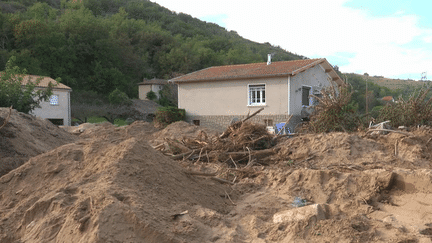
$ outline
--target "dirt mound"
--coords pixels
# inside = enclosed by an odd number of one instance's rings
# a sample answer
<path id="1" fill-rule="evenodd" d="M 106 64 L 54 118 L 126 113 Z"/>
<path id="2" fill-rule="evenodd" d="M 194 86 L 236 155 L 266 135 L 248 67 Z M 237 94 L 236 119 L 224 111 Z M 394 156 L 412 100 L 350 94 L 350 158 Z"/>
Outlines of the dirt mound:
<path id="1" fill-rule="evenodd" d="M 10 117 L 7 123 L 0 131 L 0 165 L 0 177 L 11 170 L 18 167 L 30 158 L 37 155 L 51 150 L 61 145 L 75 141 L 79 138 L 68 133 L 46 120 L 37 117 L 12 110 Z M 9 113 L 9 108 L 0 108 L 0 124 L 3 124 Z"/>
<path id="2" fill-rule="evenodd" d="M 192 217 L 181 219 L 193 225 L 208 224 L 214 225 L 216 242 L 429 242 L 432 229 L 430 222 L 432 218 L 429 213 L 432 208 L 428 194 L 432 188 L 430 171 L 420 170 L 413 171 L 396 169 L 392 172 L 380 169 L 348 173 L 335 170 L 322 171 L 307 169 L 280 170 L 264 170 L 259 177 L 236 184 L 233 189 L 245 194 L 235 201 L 236 205 L 228 215 L 220 215 L 213 213 L 214 217 L 201 218 L 199 212 L 189 215 Z M 252 185 L 264 185 L 268 185 L 255 189 Z"/>
<path id="3" fill-rule="evenodd" d="M 298 168 L 327 169 L 334 169 L 336 168 L 348 171 L 384 168 L 389 169 L 395 167 L 416 169 L 414 168 L 432 168 L 431 160 L 432 156 L 432 144 L 430 140 L 432 133 L 426 129 L 416 129 L 411 132 L 411 136 L 398 133 L 391 133 L 374 136 L 358 133 L 343 133 L 339 132 L 319 134 L 307 134 L 285 140 L 276 146 L 280 149 L 278 156 L 275 160 L 279 163 Z"/>
<path id="4" fill-rule="evenodd" d="M 158 132 L 150 123 L 136 122 L 128 126 L 118 127 L 105 123 L 74 128 L 79 139 L 36 156 L 20 167 L 0 178 L 0 242 L 217 242 L 253 242 L 257 243 L 284 242 L 432 242 L 431 190 L 432 129 L 428 127 L 413 128 L 408 131 L 391 132 L 386 134 L 353 133 L 303 134 L 293 137 L 280 137 L 275 139 L 258 126 L 245 125 L 243 133 L 235 129 L 225 138 L 220 138 L 216 132 L 179 121 Z M 156 147 L 168 146 L 170 156 L 183 160 L 179 162 L 170 159 L 150 146 L 149 141 Z M 181 145 L 192 154 L 173 156 L 175 144 Z M 15 130 L 8 130 L 11 138 L 28 129 L 17 126 Z M 26 132 L 28 141 L 38 138 L 37 133 Z M 254 147 L 261 140 L 274 147 Z M 17 148 L 9 147 L 12 152 Z"/>
<path id="5" fill-rule="evenodd" d="M 128 128 L 105 127 L 92 135 L 82 133 L 84 138 L 77 142 L 65 145 L 31 159 L 24 165 L 0 179 L 0 201 L 1 215 L 4 220 L 0 224 L 0 242 L 184 242 L 202 242 L 202 235 L 196 234 L 197 229 L 178 220 L 176 215 L 188 210 L 200 209 L 225 214 L 229 212 L 229 200 L 224 197 L 226 188 L 218 183 L 186 175 L 178 165 L 150 147 L 143 138 L 128 136 Z M 133 131 L 133 125 L 129 131 Z"/>
<path id="6" fill-rule="evenodd" d="M 200 127 L 183 121 L 179 121 L 169 125 L 162 130 L 153 134 L 152 144 L 158 144 L 162 143 L 167 139 L 176 140 L 180 140 L 186 137 L 191 137 L 193 138 L 198 137 L 201 131 L 205 131 L 209 136 L 213 136 L 217 135 L 217 131 L 211 129 Z"/>

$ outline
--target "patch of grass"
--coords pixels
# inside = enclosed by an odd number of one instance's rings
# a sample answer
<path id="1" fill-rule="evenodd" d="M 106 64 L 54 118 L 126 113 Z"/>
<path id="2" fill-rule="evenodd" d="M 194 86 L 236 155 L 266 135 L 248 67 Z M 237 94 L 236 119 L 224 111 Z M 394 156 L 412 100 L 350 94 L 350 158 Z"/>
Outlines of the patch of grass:
<path id="1" fill-rule="evenodd" d="M 128 125 L 125 119 L 117 119 L 114 121 L 114 125 L 119 126 L 123 126 Z"/>
<path id="2" fill-rule="evenodd" d="M 105 118 L 101 117 L 89 117 L 87 121 L 89 123 L 101 123 L 107 121 Z"/>
<path id="3" fill-rule="evenodd" d="M 105 118 L 101 117 L 89 117 L 87 121 L 89 123 L 102 123 L 108 121 Z M 119 126 L 123 126 L 128 125 L 125 119 L 117 119 L 114 121 L 114 125 Z M 72 123 L 76 122 L 79 122 L 79 120 L 75 119 L 74 120 L 73 118 Z"/>

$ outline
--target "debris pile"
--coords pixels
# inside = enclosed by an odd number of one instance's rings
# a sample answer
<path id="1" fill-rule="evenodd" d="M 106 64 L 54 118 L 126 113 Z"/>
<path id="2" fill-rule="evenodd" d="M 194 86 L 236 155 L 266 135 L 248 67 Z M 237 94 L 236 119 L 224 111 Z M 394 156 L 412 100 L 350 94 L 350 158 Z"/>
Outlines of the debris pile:
<path id="1" fill-rule="evenodd" d="M 202 160 L 208 162 L 221 162 L 235 165 L 247 162 L 249 166 L 253 163 L 253 159 L 259 154 L 264 154 L 269 155 L 275 152 L 271 149 L 274 145 L 277 137 L 269 133 L 264 125 L 247 122 L 250 118 L 259 113 L 262 109 L 242 120 L 230 125 L 224 133 L 219 136 L 215 135 L 209 135 L 203 130 L 196 131 L 194 136 L 184 137 L 180 139 L 170 138 L 165 137 L 164 142 L 154 146 L 154 148 L 159 150 L 168 155 L 173 159 L 186 159 L 198 161 Z M 176 126 L 175 123 L 163 130 L 171 130 L 171 126 Z"/>

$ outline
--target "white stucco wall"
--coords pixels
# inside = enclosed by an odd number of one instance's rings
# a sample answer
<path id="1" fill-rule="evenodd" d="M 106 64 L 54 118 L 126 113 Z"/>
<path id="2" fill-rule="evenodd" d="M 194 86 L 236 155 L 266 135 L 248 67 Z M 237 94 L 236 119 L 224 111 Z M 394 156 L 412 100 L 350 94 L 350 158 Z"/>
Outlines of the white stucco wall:
<path id="1" fill-rule="evenodd" d="M 151 85 L 139 85 L 139 98 L 140 100 L 144 100 L 148 98 L 146 98 L 147 93 L 151 90 Z"/>
<path id="2" fill-rule="evenodd" d="M 59 100 L 58 101 L 58 105 L 51 105 L 49 101 L 42 101 L 40 104 L 41 108 L 37 108 L 30 113 L 41 118 L 48 119 L 63 119 L 63 123 L 66 127 L 71 125 L 71 121 L 70 98 L 70 90 L 59 90 L 53 89 L 53 95 L 58 95 Z"/>
<path id="3" fill-rule="evenodd" d="M 162 89 L 164 85 L 154 84 L 144 84 L 146 85 L 141 84 L 140 86 L 139 84 L 139 99 L 143 100 L 147 99 L 146 97 L 147 93 L 151 90 L 152 91 L 156 94 L 158 100 L 160 98 L 159 91 L 162 90 Z"/>
<path id="4" fill-rule="evenodd" d="M 153 92 L 155 92 L 156 95 L 159 100 L 160 96 L 159 91 L 163 89 L 163 85 L 155 84 L 153 84 L 151 88 Z"/>
<path id="5" fill-rule="evenodd" d="M 308 86 L 312 87 L 311 91 L 313 92 L 314 89 L 320 90 L 326 86 L 330 86 L 330 82 L 328 80 L 328 76 L 322 68 L 318 65 L 312 68 L 311 68 L 304 72 L 298 74 L 290 78 L 290 102 L 289 113 L 295 115 L 300 115 L 302 108 L 302 86 Z"/>
<path id="6" fill-rule="evenodd" d="M 253 112 L 262 107 L 265 108 L 261 115 L 270 114 L 268 115 L 283 114 L 287 114 L 288 110 L 288 98 L 287 94 L 288 86 L 288 77 L 277 77 L 279 78 L 263 79 L 235 80 L 236 81 L 219 81 L 188 83 L 182 83 L 178 85 L 179 103 L 179 108 L 185 109 L 187 114 L 193 116 L 218 115 L 243 115 L 247 114 L 249 110 Z M 248 106 L 248 84 L 266 84 L 266 104 L 263 106 Z"/>

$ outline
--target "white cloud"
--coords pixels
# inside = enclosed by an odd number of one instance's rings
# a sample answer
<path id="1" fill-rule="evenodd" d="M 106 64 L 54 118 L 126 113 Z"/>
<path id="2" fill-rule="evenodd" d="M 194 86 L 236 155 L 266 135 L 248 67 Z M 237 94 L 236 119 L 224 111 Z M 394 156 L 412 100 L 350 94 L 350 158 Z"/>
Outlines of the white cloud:
<path id="1" fill-rule="evenodd" d="M 341 52 L 353 53 L 355 57 L 347 58 L 349 64 L 339 65 L 342 72 L 367 72 L 372 75 L 394 76 L 409 73 L 420 73 L 429 69 L 432 74 L 431 50 L 424 49 L 420 46 L 411 45 L 415 38 L 419 45 L 432 42 L 432 31 L 418 27 L 418 16 L 412 15 L 404 15 L 402 11 L 386 17 L 371 17 L 362 9 L 353 9 L 342 6 L 347 0 L 335 0 L 331 1 L 313 0 L 293 1 L 279 0 L 254 2 L 242 0 L 222 0 L 209 2 L 200 0 L 155 0 L 161 5 L 177 12 L 183 12 L 199 18 L 204 16 L 225 14 L 227 17 L 224 22 L 228 30 L 235 30 L 242 36 L 256 42 L 269 42 L 292 52 L 311 57 L 329 57 Z"/>

